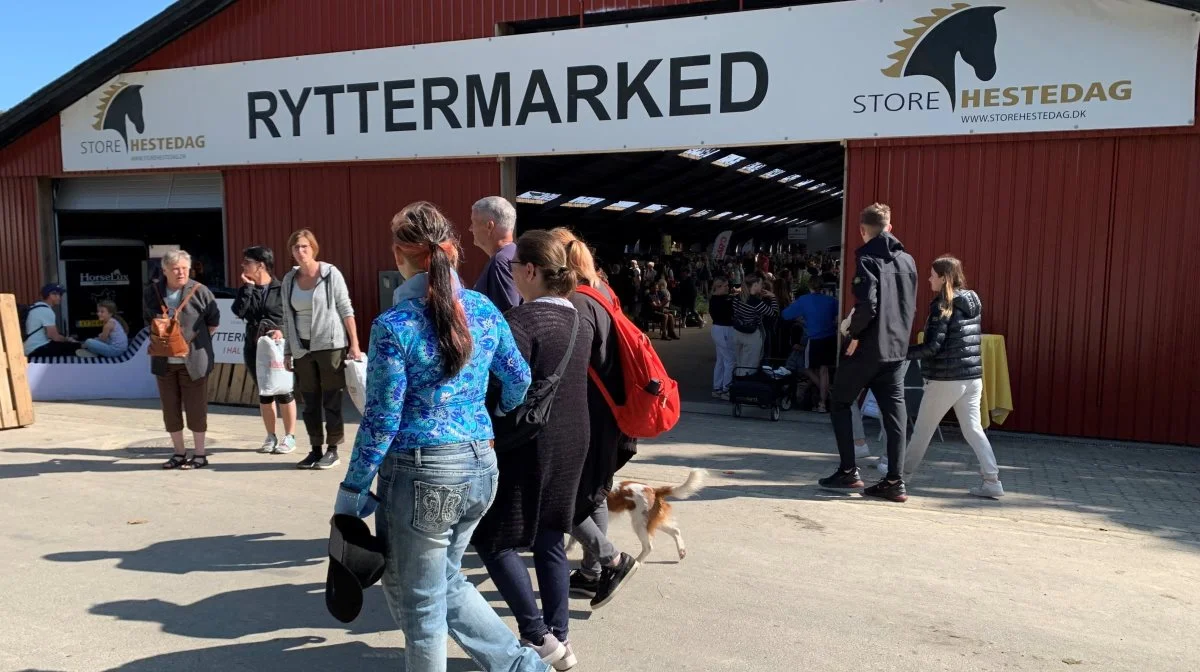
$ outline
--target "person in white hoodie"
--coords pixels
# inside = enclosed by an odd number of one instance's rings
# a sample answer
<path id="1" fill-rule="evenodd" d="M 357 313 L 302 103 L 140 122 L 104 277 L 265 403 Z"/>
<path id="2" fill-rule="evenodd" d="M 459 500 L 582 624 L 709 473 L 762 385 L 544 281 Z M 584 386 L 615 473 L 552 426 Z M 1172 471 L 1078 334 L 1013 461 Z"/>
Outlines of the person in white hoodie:
<path id="1" fill-rule="evenodd" d="M 347 359 L 358 360 L 362 358 L 353 308 L 344 278 L 334 265 L 317 261 L 320 246 L 311 230 L 301 229 L 290 236 L 288 244 L 296 264 L 281 280 L 284 315 L 285 365 L 296 373 L 296 382 L 303 404 L 303 419 L 311 444 L 310 454 L 296 466 L 302 469 L 329 469 L 339 464 L 338 447 L 344 440 L 343 400 L 345 387 L 344 363 Z"/>

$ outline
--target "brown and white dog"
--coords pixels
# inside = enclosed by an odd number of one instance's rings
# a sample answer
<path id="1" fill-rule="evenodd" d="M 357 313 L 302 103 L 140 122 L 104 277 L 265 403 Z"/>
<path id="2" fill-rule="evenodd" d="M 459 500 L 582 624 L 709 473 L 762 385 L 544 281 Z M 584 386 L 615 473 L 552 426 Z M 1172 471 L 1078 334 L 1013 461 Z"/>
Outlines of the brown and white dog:
<path id="1" fill-rule="evenodd" d="M 683 484 L 656 488 L 636 481 L 623 481 L 607 495 L 608 507 L 611 514 L 629 512 L 634 531 L 642 543 L 642 549 L 637 559 L 639 563 L 645 560 L 653 550 L 653 538 L 657 529 L 662 529 L 674 539 L 680 560 L 686 557 L 687 552 L 684 540 L 672 513 L 672 507 L 667 498 L 681 500 L 694 496 L 702 489 L 706 472 L 701 469 L 692 469 Z"/>

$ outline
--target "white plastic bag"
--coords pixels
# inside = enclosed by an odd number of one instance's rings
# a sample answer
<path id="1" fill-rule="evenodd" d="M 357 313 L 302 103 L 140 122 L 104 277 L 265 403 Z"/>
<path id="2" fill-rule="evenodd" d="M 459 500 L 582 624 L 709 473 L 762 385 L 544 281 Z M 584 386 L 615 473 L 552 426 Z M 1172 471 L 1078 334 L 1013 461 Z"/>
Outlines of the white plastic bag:
<path id="1" fill-rule="evenodd" d="M 294 376 L 292 372 L 286 370 L 284 359 L 284 340 L 277 341 L 269 336 L 262 336 L 257 342 L 256 365 L 257 380 L 260 396 L 269 396 L 284 395 L 292 392 L 294 387 Z"/>
<path id="2" fill-rule="evenodd" d="M 347 390 L 354 404 L 360 413 L 364 412 L 365 404 L 367 365 L 366 358 L 359 360 L 345 360 L 345 378 Z"/>

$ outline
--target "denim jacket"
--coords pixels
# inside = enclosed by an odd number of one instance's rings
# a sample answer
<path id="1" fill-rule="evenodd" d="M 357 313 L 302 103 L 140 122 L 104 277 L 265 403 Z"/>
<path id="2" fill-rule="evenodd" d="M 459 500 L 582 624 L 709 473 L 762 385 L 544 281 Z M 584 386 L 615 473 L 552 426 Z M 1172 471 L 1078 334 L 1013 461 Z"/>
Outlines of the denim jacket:
<path id="1" fill-rule="evenodd" d="M 517 348 L 507 322 L 486 296 L 463 288 L 455 274 L 455 291 L 463 308 L 473 344 L 471 355 L 464 369 L 449 379 L 443 375 L 442 359 L 434 326 L 426 311 L 427 274 L 421 273 L 403 283 L 396 293 L 397 304 L 377 318 L 372 326 L 368 356 L 365 406 L 346 477 L 340 489 L 349 494 L 366 494 L 388 451 L 493 439 L 492 422 L 485 403 L 490 372 L 502 383 L 502 410 L 510 411 L 522 403 L 531 381 L 531 370 Z"/>

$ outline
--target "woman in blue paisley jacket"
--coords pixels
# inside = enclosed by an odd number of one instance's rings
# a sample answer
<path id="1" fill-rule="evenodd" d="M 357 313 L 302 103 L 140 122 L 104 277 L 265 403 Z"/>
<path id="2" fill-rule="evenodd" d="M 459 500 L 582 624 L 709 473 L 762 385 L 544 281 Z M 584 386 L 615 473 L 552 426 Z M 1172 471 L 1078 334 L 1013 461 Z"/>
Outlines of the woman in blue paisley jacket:
<path id="1" fill-rule="evenodd" d="M 485 296 L 463 288 L 455 271 L 460 249 L 451 224 L 434 205 L 420 201 L 406 207 L 392 219 L 393 249 L 398 269 L 407 280 L 401 285 L 396 304 L 373 322 L 370 341 L 365 409 L 346 476 L 340 487 L 334 513 L 368 517 L 378 508 L 376 530 L 387 551 L 383 587 L 391 612 L 406 636 L 406 669 L 414 672 L 445 671 L 448 633 L 486 670 L 519 672 L 548 670 L 533 650 L 523 647 L 487 602 L 459 570 L 466 546 L 495 495 L 498 477 L 491 420 L 485 404 L 489 372 L 502 382 L 502 409 L 513 410 L 523 401 L 532 376 L 502 315 Z M 378 476 L 378 498 L 369 491 Z"/>

